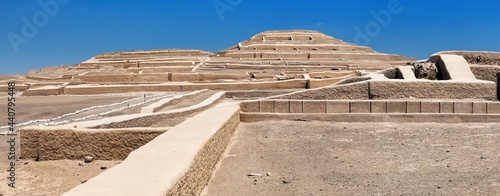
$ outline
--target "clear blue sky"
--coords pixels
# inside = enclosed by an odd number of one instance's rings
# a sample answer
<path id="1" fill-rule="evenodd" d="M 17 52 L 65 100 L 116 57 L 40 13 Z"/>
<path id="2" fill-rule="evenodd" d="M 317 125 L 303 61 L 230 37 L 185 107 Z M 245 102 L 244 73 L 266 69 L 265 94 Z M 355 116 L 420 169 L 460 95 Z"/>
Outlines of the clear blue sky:
<path id="1" fill-rule="evenodd" d="M 480 1 L 382 0 L 318 0 L 314 1 L 296 0 L 160 0 L 139 1 L 125 0 L 116 1 L 92 0 L 32 0 L 18 1 L 0 0 L 0 73 L 7 74 L 25 73 L 30 70 L 51 66 L 76 64 L 103 52 L 176 48 L 215 51 L 223 50 L 264 30 L 306 29 L 317 30 L 346 41 L 370 46 L 379 52 L 399 54 L 419 59 L 428 58 L 432 53 L 445 50 L 473 50 L 500 51 L 500 1 Z M 372 13 L 377 13 L 381 16 L 379 21 Z M 46 4 L 51 6 L 40 6 L 39 3 Z M 57 2 L 58 10 L 52 3 Z"/>

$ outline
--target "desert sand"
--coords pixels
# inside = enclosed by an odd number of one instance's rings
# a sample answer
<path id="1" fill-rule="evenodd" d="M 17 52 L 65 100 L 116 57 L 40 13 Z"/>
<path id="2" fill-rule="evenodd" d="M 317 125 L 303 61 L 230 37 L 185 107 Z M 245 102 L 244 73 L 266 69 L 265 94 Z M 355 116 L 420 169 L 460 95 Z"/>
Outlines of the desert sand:
<path id="1" fill-rule="evenodd" d="M 426 123 L 422 124 L 402 123 L 381 123 L 375 124 L 353 123 L 301 122 L 278 121 L 274 122 L 242 123 L 237 131 L 233 142 L 227 150 L 218 168 L 205 191 L 205 195 L 417 195 L 500 195 L 499 166 L 500 156 L 498 156 L 500 136 L 498 130 L 499 124 L 446 124 Z M 249 176 L 251 174 L 260 176 Z"/>

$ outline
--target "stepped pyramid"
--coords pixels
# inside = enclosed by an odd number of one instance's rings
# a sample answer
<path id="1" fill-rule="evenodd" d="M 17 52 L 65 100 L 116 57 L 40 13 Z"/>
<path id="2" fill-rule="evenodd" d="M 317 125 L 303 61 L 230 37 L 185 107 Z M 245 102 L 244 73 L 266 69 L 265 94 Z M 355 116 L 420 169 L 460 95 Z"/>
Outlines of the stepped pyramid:
<path id="1" fill-rule="evenodd" d="M 317 31 L 301 30 L 287 30 L 285 31 L 268 31 L 260 33 L 234 46 L 219 52 L 208 52 L 200 50 L 188 50 L 176 49 L 103 53 L 89 59 L 77 65 L 67 67 L 44 69 L 27 74 L 27 78 L 36 81 L 50 81 L 51 85 L 58 82 L 62 84 L 83 82 L 84 83 L 154 83 L 177 82 L 216 82 L 226 80 L 243 81 L 264 80 L 274 80 L 276 75 L 284 75 L 301 78 L 302 74 L 308 73 L 341 70 L 379 70 L 403 65 L 416 60 L 406 57 L 374 52 L 371 48 L 348 43 Z"/>
<path id="2" fill-rule="evenodd" d="M 286 69 L 286 67 L 300 66 L 306 68 L 328 70 L 336 69 L 349 70 L 378 70 L 402 65 L 416 60 L 398 55 L 391 55 L 375 52 L 369 47 L 360 46 L 337 39 L 317 31 L 299 30 L 292 30 L 290 31 L 269 31 L 258 34 L 247 40 L 219 53 L 219 58 L 213 58 L 211 61 L 207 62 L 207 66 L 214 65 L 226 65 L 226 68 L 231 68 L 238 65 L 273 65 L 267 68 L 281 68 Z"/>

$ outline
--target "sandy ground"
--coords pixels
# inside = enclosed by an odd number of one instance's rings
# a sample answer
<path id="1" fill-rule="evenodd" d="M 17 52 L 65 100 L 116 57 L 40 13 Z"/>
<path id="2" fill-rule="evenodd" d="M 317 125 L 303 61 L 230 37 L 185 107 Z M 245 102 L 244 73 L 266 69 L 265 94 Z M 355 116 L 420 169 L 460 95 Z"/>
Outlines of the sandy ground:
<path id="1" fill-rule="evenodd" d="M 16 185 L 16 189 L 13 189 L 7 186 L 6 172 L 1 172 L 0 175 L 0 193 L 5 196 L 16 195 L 34 195 L 47 196 L 60 195 L 67 191 L 114 166 L 120 163 L 120 161 L 97 161 L 90 163 L 83 163 L 83 161 L 64 160 L 35 162 L 30 160 L 23 160 L 18 162 Z M 5 165 L 1 164 L 2 171 L 4 171 Z M 101 169 L 101 167 L 106 167 L 106 169 Z"/>
<path id="2" fill-rule="evenodd" d="M 237 131 L 232 145 L 226 152 L 219 166 L 205 191 L 205 195 L 500 195 L 500 189 L 500 144 L 499 124 L 362 124 L 315 122 L 274 122 L 242 123 Z M 260 176 L 248 177 L 250 173 L 260 174 Z"/>

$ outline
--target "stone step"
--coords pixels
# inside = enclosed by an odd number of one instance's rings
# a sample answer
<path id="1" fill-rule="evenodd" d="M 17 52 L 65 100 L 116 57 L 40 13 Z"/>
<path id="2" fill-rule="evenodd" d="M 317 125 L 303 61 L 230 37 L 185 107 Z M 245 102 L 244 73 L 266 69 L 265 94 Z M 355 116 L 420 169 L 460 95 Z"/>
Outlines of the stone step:
<path id="1" fill-rule="evenodd" d="M 282 44 L 278 45 L 274 44 L 256 44 L 250 43 L 248 44 L 242 44 L 239 49 L 244 51 L 249 50 L 261 51 L 262 50 L 276 50 L 280 51 L 284 50 L 293 51 L 310 51 L 317 50 L 322 51 L 326 50 L 341 51 L 356 51 L 373 52 L 371 48 L 367 47 L 347 45 L 341 44 L 289 44 Z"/>

